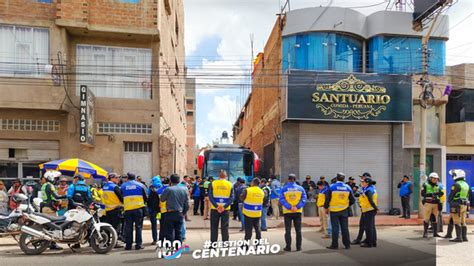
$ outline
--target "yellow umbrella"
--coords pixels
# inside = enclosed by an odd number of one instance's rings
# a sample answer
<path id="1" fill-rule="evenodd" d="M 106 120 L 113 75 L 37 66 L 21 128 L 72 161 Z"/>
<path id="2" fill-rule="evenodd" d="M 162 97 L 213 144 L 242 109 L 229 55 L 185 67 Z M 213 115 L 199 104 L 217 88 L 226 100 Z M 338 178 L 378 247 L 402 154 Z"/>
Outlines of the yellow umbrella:
<path id="1" fill-rule="evenodd" d="M 60 171 L 63 175 L 67 175 L 72 176 L 79 174 L 83 175 L 86 179 L 92 177 L 98 179 L 106 179 L 108 174 L 105 170 L 98 166 L 90 162 L 75 158 L 70 159 L 63 159 L 44 163 L 39 165 L 39 167 L 42 172 L 46 172 L 48 170 L 55 170 Z"/>

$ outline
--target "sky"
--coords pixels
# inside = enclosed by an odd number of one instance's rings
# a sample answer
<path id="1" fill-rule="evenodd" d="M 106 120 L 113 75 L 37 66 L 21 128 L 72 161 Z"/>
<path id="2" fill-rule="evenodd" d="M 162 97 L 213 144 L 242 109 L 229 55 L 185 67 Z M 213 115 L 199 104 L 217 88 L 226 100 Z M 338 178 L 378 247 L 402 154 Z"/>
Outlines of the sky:
<path id="1" fill-rule="evenodd" d="M 228 131 L 232 136 L 232 126 L 245 100 L 250 87 L 249 75 L 252 56 L 251 39 L 253 39 L 253 56 L 261 52 L 275 22 L 276 16 L 285 0 L 184 0 L 185 14 L 185 37 L 186 63 L 189 75 L 197 77 L 196 98 L 196 104 L 197 144 L 202 147 L 221 136 L 222 131 Z M 447 13 L 450 17 L 450 38 L 447 44 L 447 65 L 453 65 L 466 62 L 474 63 L 474 36 L 471 31 L 474 24 L 474 0 L 459 0 L 456 4 L 449 9 Z M 328 5 L 354 8 L 358 11 L 367 15 L 380 10 L 385 10 L 389 0 L 291 0 L 291 9 Z M 411 10 L 408 5 L 406 10 Z"/>

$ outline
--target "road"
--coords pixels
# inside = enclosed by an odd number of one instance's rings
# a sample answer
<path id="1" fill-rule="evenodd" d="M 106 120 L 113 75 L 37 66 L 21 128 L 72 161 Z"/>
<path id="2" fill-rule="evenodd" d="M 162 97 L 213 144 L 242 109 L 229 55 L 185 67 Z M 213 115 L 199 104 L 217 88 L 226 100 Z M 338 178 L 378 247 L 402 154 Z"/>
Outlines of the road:
<path id="1" fill-rule="evenodd" d="M 184 253 L 182 257 L 174 260 L 158 259 L 154 246 L 146 244 L 151 242 L 150 231 L 144 231 L 145 249 L 140 251 L 125 251 L 121 249 L 117 249 L 106 255 L 97 255 L 88 247 L 81 249 L 79 253 L 74 253 L 68 249 L 56 252 L 47 252 L 39 256 L 25 256 L 12 239 L 0 239 L 0 251 L 1 265 L 66 265 L 70 266 L 77 265 L 185 265 L 191 264 L 196 265 L 284 265 L 292 264 L 299 265 L 390 265 L 436 265 L 436 256 L 438 260 L 438 265 L 446 265 L 454 263 L 468 265 L 468 261 L 474 261 L 472 250 L 474 239 L 473 234 L 470 233 L 471 242 L 456 244 L 450 243 L 445 240 L 421 239 L 421 228 L 417 226 L 398 226 L 396 227 L 379 227 L 378 232 L 378 247 L 370 249 L 354 246 L 349 250 L 340 249 L 335 251 L 326 249 L 329 244 L 329 240 L 321 238 L 321 234 L 316 232 L 317 228 L 303 227 L 303 252 L 280 252 L 276 254 L 268 255 L 224 257 L 209 259 L 193 259 L 192 252 L 197 249 L 202 249 L 204 241 L 208 240 L 209 236 L 208 230 L 189 230 L 186 243 L 191 248 L 191 253 Z M 263 232 L 263 237 L 268 239 L 271 244 L 278 244 L 284 247 L 283 229 L 279 228 Z M 231 240 L 238 240 L 243 238 L 243 234 L 232 228 L 231 233 Z M 351 236 L 354 237 L 356 233 L 356 227 L 351 227 Z M 474 231 L 474 227 L 470 227 L 470 232 Z M 457 255 L 455 260 L 453 254 Z"/>

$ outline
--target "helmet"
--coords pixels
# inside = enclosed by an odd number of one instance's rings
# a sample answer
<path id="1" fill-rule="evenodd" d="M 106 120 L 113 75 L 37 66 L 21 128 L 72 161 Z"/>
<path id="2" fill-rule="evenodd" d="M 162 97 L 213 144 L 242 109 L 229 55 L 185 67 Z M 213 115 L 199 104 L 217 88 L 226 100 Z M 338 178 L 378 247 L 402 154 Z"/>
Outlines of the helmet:
<path id="1" fill-rule="evenodd" d="M 465 171 L 461 169 L 454 169 L 449 171 L 449 174 L 452 175 L 452 176 L 454 180 L 464 178 L 466 177 Z"/>
<path id="2" fill-rule="evenodd" d="M 344 180 L 345 178 L 345 174 L 341 172 L 338 172 L 335 177 L 337 180 L 341 179 L 339 180 Z"/>
<path id="3" fill-rule="evenodd" d="M 47 181 L 52 182 L 54 182 L 55 178 L 59 177 L 60 175 L 61 177 L 61 173 L 58 171 L 48 171 L 44 174 L 44 178 L 45 177 Z"/>
<path id="4" fill-rule="evenodd" d="M 439 179 L 439 175 L 435 172 L 434 172 L 430 174 L 429 177 L 430 178 L 432 178 Z"/>

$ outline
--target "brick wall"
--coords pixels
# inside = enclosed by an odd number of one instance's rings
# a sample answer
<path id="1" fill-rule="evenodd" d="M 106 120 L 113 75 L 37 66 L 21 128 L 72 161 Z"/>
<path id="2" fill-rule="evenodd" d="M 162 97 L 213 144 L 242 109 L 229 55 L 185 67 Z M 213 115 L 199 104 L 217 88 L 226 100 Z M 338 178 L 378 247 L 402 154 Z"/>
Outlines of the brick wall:
<path id="1" fill-rule="evenodd" d="M 56 7 L 56 3 L 41 3 L 34 0 L 0 0 L 0 20 L 11 21 L 25 21 L 25 22 L 37 20 L 53 20 L 55 17 Z"/>
<path id="2" fill-rule="evenodd" d="M 142 0 L 136 3 L 130 3 L 113 0 L 58 0 L 56 18 L 71 22 L 86 22 L 90 24 L 129 28 L 157 28 L 158 0 Z"/>

